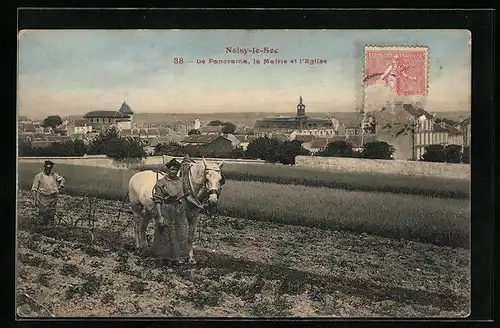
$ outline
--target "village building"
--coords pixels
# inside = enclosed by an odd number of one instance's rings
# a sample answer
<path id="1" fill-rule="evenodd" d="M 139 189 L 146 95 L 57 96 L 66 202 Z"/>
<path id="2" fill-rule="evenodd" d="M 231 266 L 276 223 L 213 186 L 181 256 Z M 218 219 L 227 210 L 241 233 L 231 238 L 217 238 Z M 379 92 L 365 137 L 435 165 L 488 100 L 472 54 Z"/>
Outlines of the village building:
<path id="1" fill-rule="evenodd" d="M 443 122 L 438 125 L 435 124 L 435 128 L 437 126 L 446 130 L 446 139 L 445 146 L 448 145 L 457 145 L 463 148 L 464 146 L 464 134 L 462 131 L 455 127 L 451 125 L 444 122 Z"/>
<path id="2" fill-rule="evenodd" d="M 223 128 L 225 127 L 221 126 L 203 126 L 198 129 L 198 131 L 203 135 L 218 134 L 222 134 Z"/>
<path id="3" fill-rule="evenodd" d="M 290 133 L 295 130 L 299 131 L 312 130 L 330 130 L 334 129 L 334 122 L 330 119 L 309 117 L 306 115 L 305 106 L 302 101 L 303 101 L 302 96 L 300 96 L 295 116 L 281 116 L 264 118 L 256 121 L 254 128 L 254 132 L 258 135 L 265 136 L 272 132 Z"/>
<path id="4" fill-rule="evenodd" d="M 121 106 L 118 110 L 99 110 L 93 111 L 86 113 L 83 117 L 85 120 L 87 125 L 98 124 L 102 126 L 108 125 L 112 124 L 117 126 L 120 129 L 131 129 L 133 121 L 133 112 L 127 103 L 124 101 Z"/>
<path id="5" fill-rule="evenodd" d="M 79 135 L 86 134 L 92 132 L 93 128 L 99 124 L 95 123 L 88 123 L 88 121 L 84 119 L 80 119 L 78 120 L 74 120 L 74 121 L 67 124 L 68 135 Z"/>
<path id="6" fill-rule="evenodd" d="M 238 124 L 237 126 L 236 124 L 235 135 L 253 135 L 254 133 L 254 132 L 253 128 L 247 126 L 242 124 Z"/>
<path id="7" fill-rule="evenodd" d="M 444 122 L 436 123 L 434 120 L 435 115 L 432 115 L 422 108 L 412 104 L 405 104 L 399 101 L 386 106 L 379 112 L 375 113 L 376 117 L 376 138 L 381 141 L 385 141 L 394 146 L 396 150 L 394 155 L 394 159 L 419 160 L 425 152 L 425 148 L 430 145 L 437 144 L 445 146 L 452 144 L 462 146 L 464 142 L 463 132 L 456 128 Z"/>
<path id="8" fill-rule="evenodd" d="M 195 128 L 196 122 L 175 121 L 174 121 L 167 123 L 166 127 L 169 128 L 172 134 L 177 134 L 185 136 L 188 135 L 189 131 L 193 130 Z"/>
<path id="9" fill-rule="evenodd" d="M 396 101 L 383 107 L 381 111 L 374 113 L 377 124 L 376 127 L 376 139 L 379 141 L 385 141 L 395 147 L 394 159 L 415 160 L 420 159 L 424 152 L 426 146 L 434 143 L 438 138 L 433 135 L 440 132 L 434 130 L 434 124 L 433 120 L 434 116 L 430 114 L 422 108 L 416 107 L 412 104 L 406 104 L 400 101 Z"/>
<path id="10" fill-rule="evenodd" d="M 257 139 L 257 136 L 246 134 L 238 134 L 233 136 L 239 140 L 239 142 L 238 147 L 244 150 L 245 152 L 247 149 L 249 144 L 253 141 Z"/>
<path id="11" fill-rule="evenodd" d="M 471 145 L 471 118 L 469 115 L 469 117 L 460 122 L 459 125 L 460 131 L 462 131 L 463 135 L 463 146 L 466 147 L 470 147 Z"/>
<path id="12" fill-rule="evenodd" d="M 209 155 L 213 153 L 218 155 L 231 153 L 239 144 L 239 140 L 233 136 L 224 135 L 216 134 L 194 134 L 184 138 L 180 143 L 182 146 L 191 147 L 198 150 L 203 153 Z"/>
<path id="13" fill-rule="evenodd" d="M 312 147 L 312 143 L 317 139 L 314 135 L 296 135 L 294 140 L 296 140 L 302 143 L 302 147 L 307 150 L 311 151 Z"/>

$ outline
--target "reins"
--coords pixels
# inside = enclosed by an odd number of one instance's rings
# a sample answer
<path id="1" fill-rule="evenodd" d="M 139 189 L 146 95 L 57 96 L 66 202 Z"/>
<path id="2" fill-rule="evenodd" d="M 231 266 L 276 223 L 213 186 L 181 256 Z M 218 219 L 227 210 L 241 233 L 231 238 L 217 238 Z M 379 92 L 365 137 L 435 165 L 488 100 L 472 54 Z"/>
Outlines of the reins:
<path id="1" fill-rule="evenodd" d="M 205 178 L 203 185 L 198 193 L 199 194 L 195 194 L 193 183 L 193 177 L 191 169 L 194 164 L 193 162 L 186 164 L 181 165 L 188 165 L 187 169 L 187 176 L 182 175 L 183 179 L 188 179 L 183 185 L 187 186 L 189 190 L 188 190 L 191 197 L 200 204 L 204 205 L 208 205 L 207 200 L 208 202 L 208 197 L 203 197 L 203 202 L 198 198 L 205 188 L 207 195 L 215 194 L 220 195 L 220 190 L 214 189 L 207 190 Z M 214 220 L 217 216 L 217 211 L 211 212 L 204 210 L 199 213 Z M 201 234 L 203 217 L 200 217 L 198 224 L 198 239 L 201 239 Z M 205 177 L 206 173 L 212 170 L 208 169 L 205 164 L 203 177 Z M 183 169 L 181 173 L 186 173 Z"/>

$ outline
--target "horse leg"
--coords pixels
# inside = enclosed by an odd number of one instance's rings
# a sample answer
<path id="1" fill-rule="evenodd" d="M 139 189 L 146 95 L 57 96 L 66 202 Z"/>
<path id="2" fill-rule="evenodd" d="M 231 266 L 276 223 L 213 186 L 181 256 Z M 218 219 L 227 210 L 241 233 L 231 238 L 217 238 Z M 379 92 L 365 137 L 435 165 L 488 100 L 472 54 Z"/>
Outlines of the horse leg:
<path id="1" fill-rule="evenodd" d="M 145 212 L 140 223 L 140 234 L 141 244 L 141 248 L 145 248 L 148 244 L 146 235 L 146 231 L 149 223 L 150 222 L 153 215 L 154 214 L 147 210 L 145 210 Z"/>
<path id="2" fill-rule="evenodd" d="M 133 214 L 134 224 L 134 231 L 136 248 L 139 249 L 141 248 L 141 236 L 140 229 L 141 231 L 142 212 L 142 205 L 138 204 L 132 204 L 131 206 Z"/>
<path id="3" fill-rule="evenodd" d="M 194 208 L 188 204 L 186 212 L 188 221 L 188 239 L 189 263 L 192 264 L 196 264 L 196 259 L 195 261 L 194 254 L 193 245 L 195 241 L 196 231 L 197 225 L 200 217 L 200 213 L 198 208 Z"/>

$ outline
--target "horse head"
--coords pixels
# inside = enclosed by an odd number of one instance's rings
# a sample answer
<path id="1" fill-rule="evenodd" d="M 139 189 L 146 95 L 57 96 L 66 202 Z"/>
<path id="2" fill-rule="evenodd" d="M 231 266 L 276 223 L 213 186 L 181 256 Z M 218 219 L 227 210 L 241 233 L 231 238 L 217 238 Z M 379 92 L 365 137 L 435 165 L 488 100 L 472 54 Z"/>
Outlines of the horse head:
<path id="1" fill-rule="evenodd" d="M 221 170 L 224 164 L 224 161 L 220 162 L 221 163 L 207 162 L 203 157 L 204 171 L 205 188 L 208 194 L 208 202 L 209 206 L 215 207 L 218 203 L 219 198 L 222 185 L 225 183 L 225 179 L 221 172 Z"/>

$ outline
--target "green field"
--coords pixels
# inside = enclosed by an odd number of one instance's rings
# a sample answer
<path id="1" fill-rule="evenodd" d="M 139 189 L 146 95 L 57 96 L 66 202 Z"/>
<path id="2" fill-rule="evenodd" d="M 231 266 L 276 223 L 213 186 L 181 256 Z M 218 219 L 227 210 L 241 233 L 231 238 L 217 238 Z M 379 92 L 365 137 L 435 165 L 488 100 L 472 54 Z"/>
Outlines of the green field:
<path id="1" fill-rule="evenodd" d="M 445 198 L 466 199 L 470 198 L 470 181 L 429 177 L 390 175 L 380 173 L 363 173 L 335 172 L 268 164 L 234 164 L 226 163 L 223 169 L 224 176 L 230 180 L 264 182 L 280 184 L 290 184 L 314 187 L 321 187 L 356 191 L 383 192 Z M 144 166 L 143 169 L 151 168 L 162 169 L 163 165 Z"/>
<path id="2" fill-rule="evenodd" d="M 403 238 L 443 245 L 467 247 L 469 242 L 470 205 L 468 200 L 439 198 L 387 193 L 378 193 L 327 188 L 292 185 L 286 186 L 274 183 L 242 181 L 228 181 L 223 189 L 219 208 L 222 214 L 256 220 L 262 220 L 288 224 L 309 226 L 327 229 L 362 232 L 395 238 Z M 102 198 L 122 200 L 125 195 L 127 183 L 133 171 L 65 165 L 57 165 L 56 171 L 67 178 L 65 192 L 72 195 L 94 195 Z M 19 188 L 26 189 L 30 188 L 34 174 L 40 170 L 40 164 L 19 164 Z"/>

